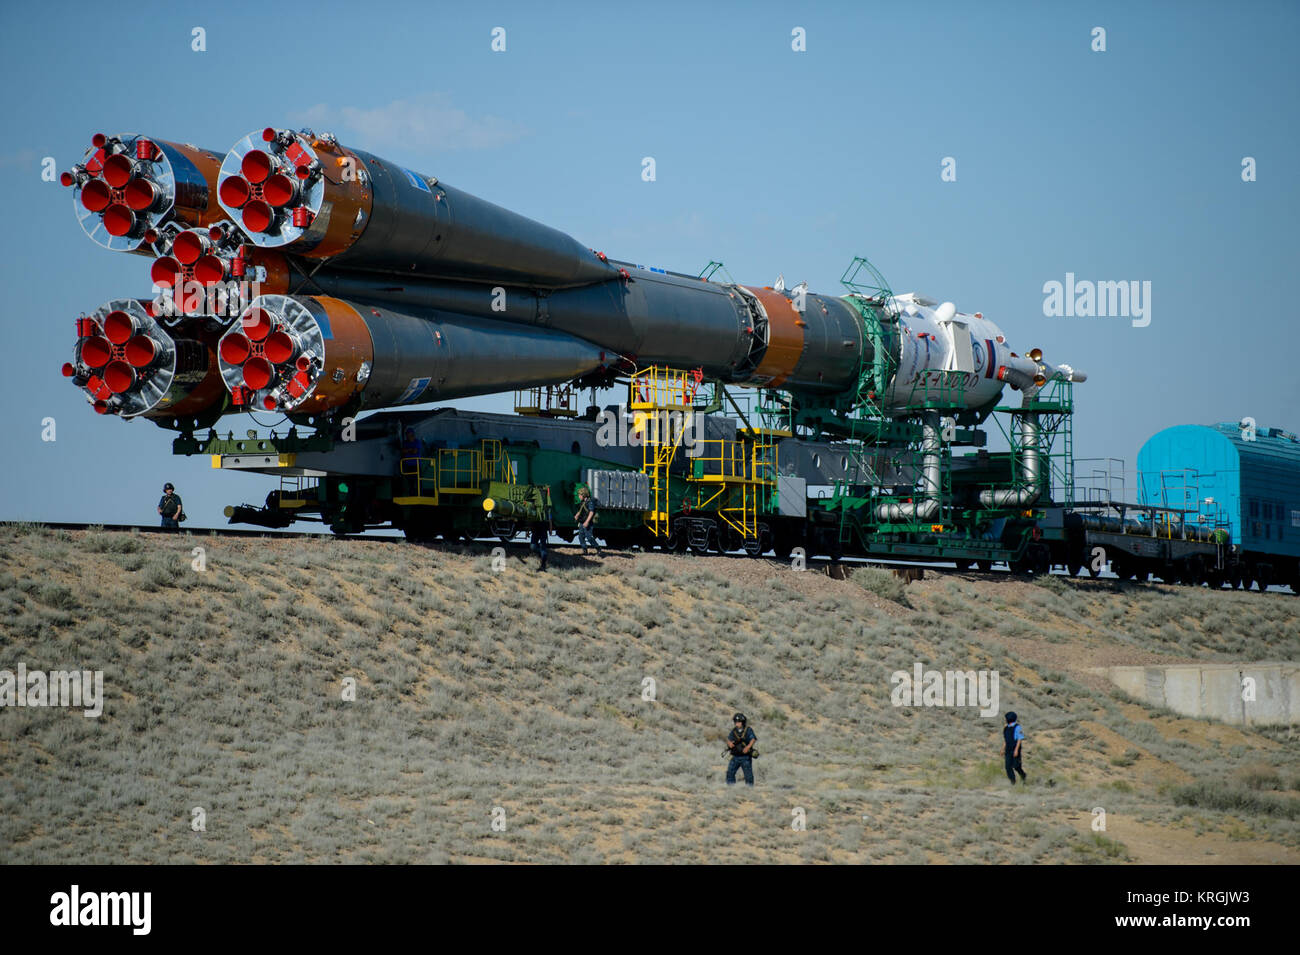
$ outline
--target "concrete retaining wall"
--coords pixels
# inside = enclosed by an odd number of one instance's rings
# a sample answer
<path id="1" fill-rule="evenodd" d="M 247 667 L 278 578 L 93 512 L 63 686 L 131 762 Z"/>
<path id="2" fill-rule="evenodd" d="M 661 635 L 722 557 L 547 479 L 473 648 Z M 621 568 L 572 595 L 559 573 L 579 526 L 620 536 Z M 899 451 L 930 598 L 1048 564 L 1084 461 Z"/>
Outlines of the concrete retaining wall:
<path id="1" fill-rule="evenodd" d="M 1300 665 L 1288 663 L 1260 663 L 1256 664 L 1215 664 L 1152 666 L 1125 666 L 1106 668 L 1100 671 L 1129 696 L 1152 705 L 1164 706 L 1182 715 L 1211 718 L 1237 725 L 1293 724 L 1300 721 Z M 1254 680 L 1253 700 L 1243 698 L 1248 696 L 1246 679 Z"/>

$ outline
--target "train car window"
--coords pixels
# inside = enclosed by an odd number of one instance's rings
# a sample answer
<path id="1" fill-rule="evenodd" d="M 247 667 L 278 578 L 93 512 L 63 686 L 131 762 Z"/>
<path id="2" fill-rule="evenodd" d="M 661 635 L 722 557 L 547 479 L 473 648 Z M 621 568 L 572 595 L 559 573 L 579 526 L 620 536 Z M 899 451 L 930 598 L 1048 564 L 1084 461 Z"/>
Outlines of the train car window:
<path id="1" fill-rule="evenodd" d="M 1249 515 L 1251 518 L 1255 518 L 1259 517 L 1259 503 L 1255 500 L 1251 500 L 1249 503 Z"/>

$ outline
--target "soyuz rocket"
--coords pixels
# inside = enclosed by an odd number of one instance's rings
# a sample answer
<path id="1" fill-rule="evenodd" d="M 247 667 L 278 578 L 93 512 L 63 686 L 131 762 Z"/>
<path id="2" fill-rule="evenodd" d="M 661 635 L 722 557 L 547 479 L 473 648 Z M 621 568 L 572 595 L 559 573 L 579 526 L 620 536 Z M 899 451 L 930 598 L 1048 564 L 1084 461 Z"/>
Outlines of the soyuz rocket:
<path id="1" fill-rule="evenodd" d="M 61 175 L 82 228 L 98 245 L 147 257 L 154 297 L 113 299 L 77 319 L 74 356 L 62 369 L 100 414 L 151 418 L 162 426 L 188 432 L 227 414 L 268 410 L 325 422 L 335 414 L 569 382 L 599 384 L 651 364 L 697 370 L 728 385 L 767 388 L 821 400 L 853 395 L 878 352 L 888 352 L 891 377 L 880 405 L 884 413 L 906 404 L 917 385 L 935 372 L 964 371 L 962 400 L 969 409 L 991 407 L 1006 384 L 1029 389 L 1052 377 L 1081 382 L 1083 373 L 1013 352 L 1000 328 L 989 319 L 914 295 L 889 296 L 887 326 L 865 321 L 855 297 L 725 283 L 616 261 L 561 232 L 324 134 L 268 127 L 244 137 L 226 154 L 140 135 L 95 136 L 82 161 Z"/>

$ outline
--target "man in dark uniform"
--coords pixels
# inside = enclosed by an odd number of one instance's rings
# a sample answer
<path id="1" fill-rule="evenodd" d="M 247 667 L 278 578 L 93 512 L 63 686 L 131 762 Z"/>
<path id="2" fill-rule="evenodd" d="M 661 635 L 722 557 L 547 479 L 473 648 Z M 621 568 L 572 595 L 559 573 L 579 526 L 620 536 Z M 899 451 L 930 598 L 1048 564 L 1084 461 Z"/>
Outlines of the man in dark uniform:
<path id="1" fill-rule="evenodd" d="M 1026 775 L 1022 767 L 1022 747 L 1025 736 L 1022 728 L 1017 721 L 1017 714 L 1013 711 L 1005 715 L 1006 724 L 1003 731 L 1004 739 L 1002 750 L 1005 761 L 1005 772 L 1014 787 L 1016 779 L 1015 775 L 1018 771 L 1023 784 L 1026 780 Z"/>
<path id="2" fill-rule="evenodd" d="M 547 496 L 547 506 L 545 510 L 545 519 L 539 519 L 532 522 L 530 550 L 538 555 L 540 559 L 539 571 L 545 571 L 549 552 L 548 543 L 550 534 L 553 529 L 552 516 L 552 511 L 549 501 L 549 486 L 546 490 Z"/>
<path id="3" fill-rule="evenodd" d="M 734 726 L 727 735 L 726 742 L 731 759 L 726 774 L 726 784 L 735 785 L 736 775 L 738 769 L 742 771 L 747 785 L 754 786 L 754 776 L 752 766 L 752 760 L 755 755 L 753 748 L 756 742 L 756 736 L 753 730 L 747 726 L 747 719 L 743 713 L 736 713 L 733 717 Z"/>
<path id="4" fill-rule="evenodd" d="M 179 495 L 175 494 L 173 485 L 169 482 L 164 485 L 163 492 L 156 510 L 161 517 L 161 527 L 178 531 L 180 521 L 183 517 L 182 501 Z"/>

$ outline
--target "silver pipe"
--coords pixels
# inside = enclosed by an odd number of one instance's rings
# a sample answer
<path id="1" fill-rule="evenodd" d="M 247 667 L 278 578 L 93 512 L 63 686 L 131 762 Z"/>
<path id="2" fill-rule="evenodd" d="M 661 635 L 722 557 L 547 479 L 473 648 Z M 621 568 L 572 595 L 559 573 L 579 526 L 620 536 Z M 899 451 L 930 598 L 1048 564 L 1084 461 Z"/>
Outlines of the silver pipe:
<path id="1" fill-rule="evenodd" d="M 923 418 L 923 433 L 922 448 L 923 452 L 920 494 L 923 500 L 910 503 L 889 503 L 878 505 L 876 509 L 876 519 L 887 522 L 920 521 L 931 520 L 938 516 L 941 508 L 942 470 L 942 439 L 938 412 L 927 412 Z"/>
<path id="2" fill-rule="evenodd" d="M 982 506 L 992 508 L 1023 507 L 1034 503 L 1041 494 L 1040 481 L 1040 428 L 1038 414 L 1028 413 L 1020 417 L 1021 454 L 1023 487 L 1016 489 L 987 490 L 980 492 L 979 499 Z M 1032 401 L 1037 388 L 1024 393 L 1024 402 Z"/>

